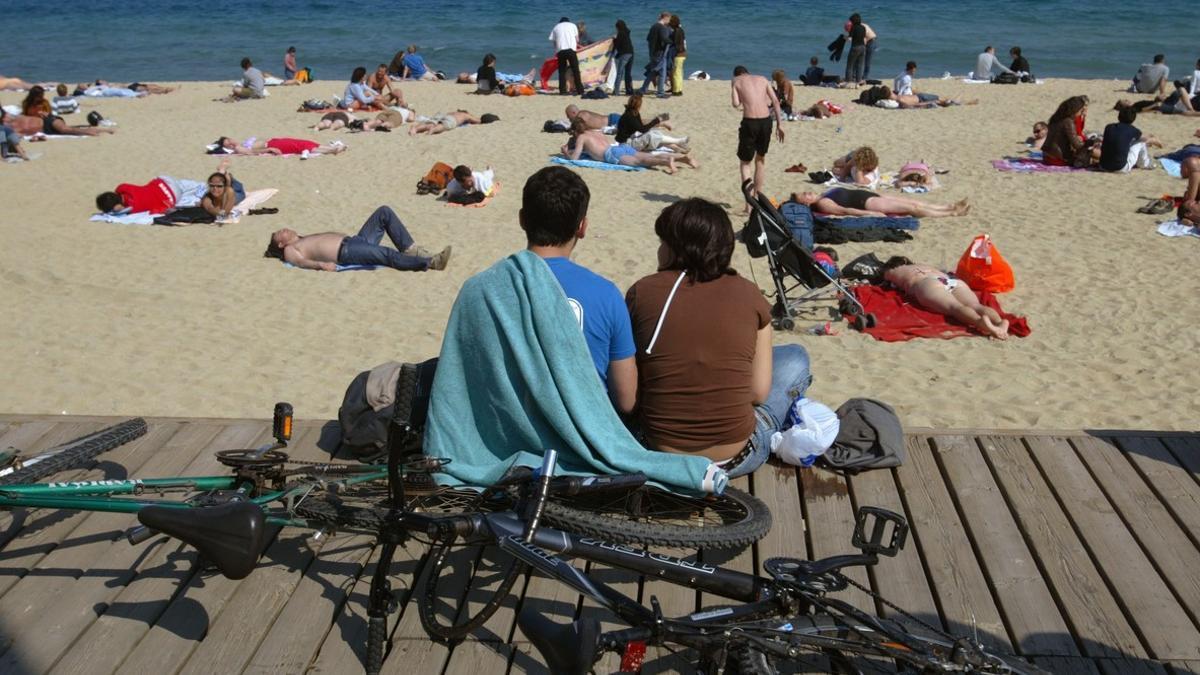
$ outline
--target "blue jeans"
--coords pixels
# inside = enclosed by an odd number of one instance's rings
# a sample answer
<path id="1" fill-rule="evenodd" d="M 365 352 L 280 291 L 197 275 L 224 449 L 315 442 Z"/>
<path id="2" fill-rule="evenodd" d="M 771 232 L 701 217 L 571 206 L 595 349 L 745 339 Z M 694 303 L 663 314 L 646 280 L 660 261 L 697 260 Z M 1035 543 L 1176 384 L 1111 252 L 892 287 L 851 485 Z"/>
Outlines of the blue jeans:
<path id="1" fill-rule="evenodd" d="M 625 95 L 633 95 L 632 69 L 634 53 L 616 55 L 615 67 L 617 75 L 613 88 L 613 93 L 616 94 L 619 89 L 622 77 L 625 85 Z"/>
<path id="2" fill-rule="evenodd" d="M 229 175 L 230 186 L 234 192 L 237 201 L 235 203 L 239 203 L 245 199 L 245 190 L 243 184 L 235 178 Z"/>
<path id="3" fill-rule="evenodd" d="M 877 38 L 866 43 L 866 50 L 863 69 L 863 80 L 869 79 L 872 57 L 877 47 Z"/>
<path id="4" fill-rule="evenodd" d="M 750 473 L 765 463 L 771 453 L 770 439 L 773 434 L 781 429 L 790 408 L 795 399 L 804 394 L 812 380 L 809 357 L 801 344 L 774 346 L 772 354 L 772 383 L 766 402 L 755 406 L 756 426 L 749 440 L 752 450 L 747 458 L 734 467 L 724 467 L 730 478 Z"/>
<path id="5" fill-rule="evenodd" d="M 866 50 L 865 46 L 851 47 L 847 56 L 845 80 L 851 83 L 855 83 L 860 82 L 864 79 L 863 74 L 863 65 L 865 58 Z"/>
<path id="6" fill-rule="evenodd" d="M 10 150 L 14 155 L 22 137 L 13 128 L 7 125 L 0 126 L 0 155 L 7 157 Z"/>
<path id="7" fill-rule="evenodd" d="M 646 93 L 652 80 L 657 76 L 657 94 L 660 96 L 665 96 L 665 88 L 669 74 L 668 69 L 668 63 L 669 63 L 667 51 L 664 51 L 653 56 L 647 65 L 645 71 L 645 80 L 640 89 L 640 93 Z"/>
<path id="8" fill-rule="evenodd" d="M 414 240 L 393 210 L 386 206 L 380 206 L 366 221 L 356 236 L 347 237 L 342 243 L 337 258 L 338 265 L 368 265 L 385 266 L 400 270 L 427 270 L 430 259 L 401 253 L 413 245 Z M 392 249 L 379 245 L 385 232 L 396 248 Z"/>
<path id="9" fill-rule="evenodd" d="M 931 93 L 919 93 L 915 95 L 917 95 L 919 102 L 934 102 L 940 99 L 939 95 Z"/>

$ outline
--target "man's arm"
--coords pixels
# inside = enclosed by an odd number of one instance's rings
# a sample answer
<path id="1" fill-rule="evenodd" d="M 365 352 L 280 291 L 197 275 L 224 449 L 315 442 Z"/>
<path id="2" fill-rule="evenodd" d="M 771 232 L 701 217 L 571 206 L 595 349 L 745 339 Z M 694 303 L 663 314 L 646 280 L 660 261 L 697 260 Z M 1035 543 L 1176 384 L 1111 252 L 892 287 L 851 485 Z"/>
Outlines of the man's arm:
<path id="1" fill-rule="evenodd" d="M 317 262 L 306 257 L 294 246 L 287 246 L 283 252 L 283 259 L 287 262 L 299 268 L 326 271 L 336 271 L 336 265 L 333 263 Z"/>
<path id="2" fill-rule="evenodd" d="M 574 149 L 568 155 L 569 159 L 574 160 L 579 160 L 584 150 L 584 144 L 581 138 L 576 138 Z M 564 146 L 565 149 L 568 146 Z"/>
<path id="3" fill-rule="evenodd" d="M 736 109 L 741 108 L 741 102 L 739 96 L 738 90 L 735 82 L 731 82 L 731 86 L 732 96 L 731 100 L 732 106 Z"/>
<path id="4" fill-rule="evenodd" d="M 608 385 L 610 397 L 618 411 L 624 414 L 630 414 L 636 406 L 638 377 L 635 357 L 631 356 L 626 358 L 609 362 Z"/>

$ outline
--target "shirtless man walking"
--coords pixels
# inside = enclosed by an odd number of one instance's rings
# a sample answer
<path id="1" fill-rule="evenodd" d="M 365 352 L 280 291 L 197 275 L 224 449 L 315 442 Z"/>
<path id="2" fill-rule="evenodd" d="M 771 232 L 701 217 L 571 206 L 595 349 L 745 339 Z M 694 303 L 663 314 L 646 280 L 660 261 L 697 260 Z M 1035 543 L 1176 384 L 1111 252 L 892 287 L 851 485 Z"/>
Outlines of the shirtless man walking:
<path id="1" fill-rule="evenodd" d="M 771 117 L 773 113 L 776 123 L 775 133 L 780 143 L 784 142 L 785 135 L 782 125 L 782 109 L 771 84 L 765 77 L 750 74 L 744 66 L 739 65 L 734 70 L 731 85 L 732 107 L 742 109 L 743 117 L 739 129 L 737 154 L 740 164 L 741 185 L 753 176 L 754 196 L 760 192 L 764 184 L 765 158 L 770 145 L 772 126 Z"/>
<path id="2" fill-rule="evenodd" d="M 921 307 L 945 315 L 977 330 L 988 337 L 1002 340 L 1007 338 L 1009 325 L 995 310 L 980 303 L 974 292 L 965 282 L 931 266 L 912 263 L 910 259 L 896 255 L 884 264 L 884 279 L 890 283 Z"/>
<path id="3" fill-rule="evenodd" d="M 385 266 L 400 270 L 444 270 L 451 255 L 451 246 L 434 255 L 417 245 L 394 211 L 390 207 L 380 206 L 368 219 L 356 235 L 350 236 L 341 233 L 329 232 L 302 236 L 293 230 L 286 228 L 274 232 L 263 256 L 278 258 L 297 267 L 325 271 L 336 271 L 338 265 L 364 265 Z M 379 245 L 385 233 L 397 248 L 393 249 Z"/>
<path id="4" fill-rule="evenodd" d="M 569 144 L 562 146 L 561 150 L 563 155 L 572 160 L 580 160 L 586 152 L 587 158 L 612 164 L 640 167 L 663 167 L 666 173 L 673 174 L 677 171 L 676 162 L 695 168 L 699 168 L 695 159 L 689 156 L 675 153 L 662 153 L 658 154 L 638 151 L 628 144 L 612 144 L 611 139 L 599 131 L 587 128 L 583 120 L 577 118 L 572 124 L 571 135 L 574 142 L 573 149 Z"/>

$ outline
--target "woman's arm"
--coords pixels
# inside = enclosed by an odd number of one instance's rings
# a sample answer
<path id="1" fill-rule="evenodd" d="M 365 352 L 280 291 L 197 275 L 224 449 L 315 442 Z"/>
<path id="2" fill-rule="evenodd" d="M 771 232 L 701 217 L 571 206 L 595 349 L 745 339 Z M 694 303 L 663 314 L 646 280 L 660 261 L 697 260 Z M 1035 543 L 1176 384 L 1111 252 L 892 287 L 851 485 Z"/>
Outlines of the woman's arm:
<path id="1" fill-rule="evenodd" d="M 753 397 L 753 401 L 756 405 L 765 403 L 769 395 L 772 382 L 772 327 L 769 323 L 757 331 L 755 351 L 751 372 L 751 389 Z"/>

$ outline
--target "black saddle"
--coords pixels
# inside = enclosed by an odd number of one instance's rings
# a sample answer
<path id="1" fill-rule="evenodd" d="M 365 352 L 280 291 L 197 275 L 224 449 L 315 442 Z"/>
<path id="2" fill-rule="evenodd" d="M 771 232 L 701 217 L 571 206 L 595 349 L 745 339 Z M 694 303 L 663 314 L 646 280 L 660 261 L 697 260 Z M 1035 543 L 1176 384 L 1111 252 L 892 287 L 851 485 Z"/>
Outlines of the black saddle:
<path id="1" fill-rule="evenodd" d="M 595 618 L 577 620 L 569 624 L 559 624 L 530 607 L 526 607 L 518 615 L 517 625 L 542 656 L 551 672 L 566 675 L 585 675 L 591 671 L 596 659 L 599 648 L 600 624 Z"/>
<path id="2" fill-rule="evenodd" d="M 194 547 L 204 557 L 213 562 L 224 576 L 235 580 L 244 578 L 253 570 L 266 543 L 266 529 L 265 516 L 261 507 L 251 502 L 239 501 L 211 507 L 187 508 L 156 506 L 147 507 L 138 512 L 138 519 L 143 525 L 178 539 Z"/>

